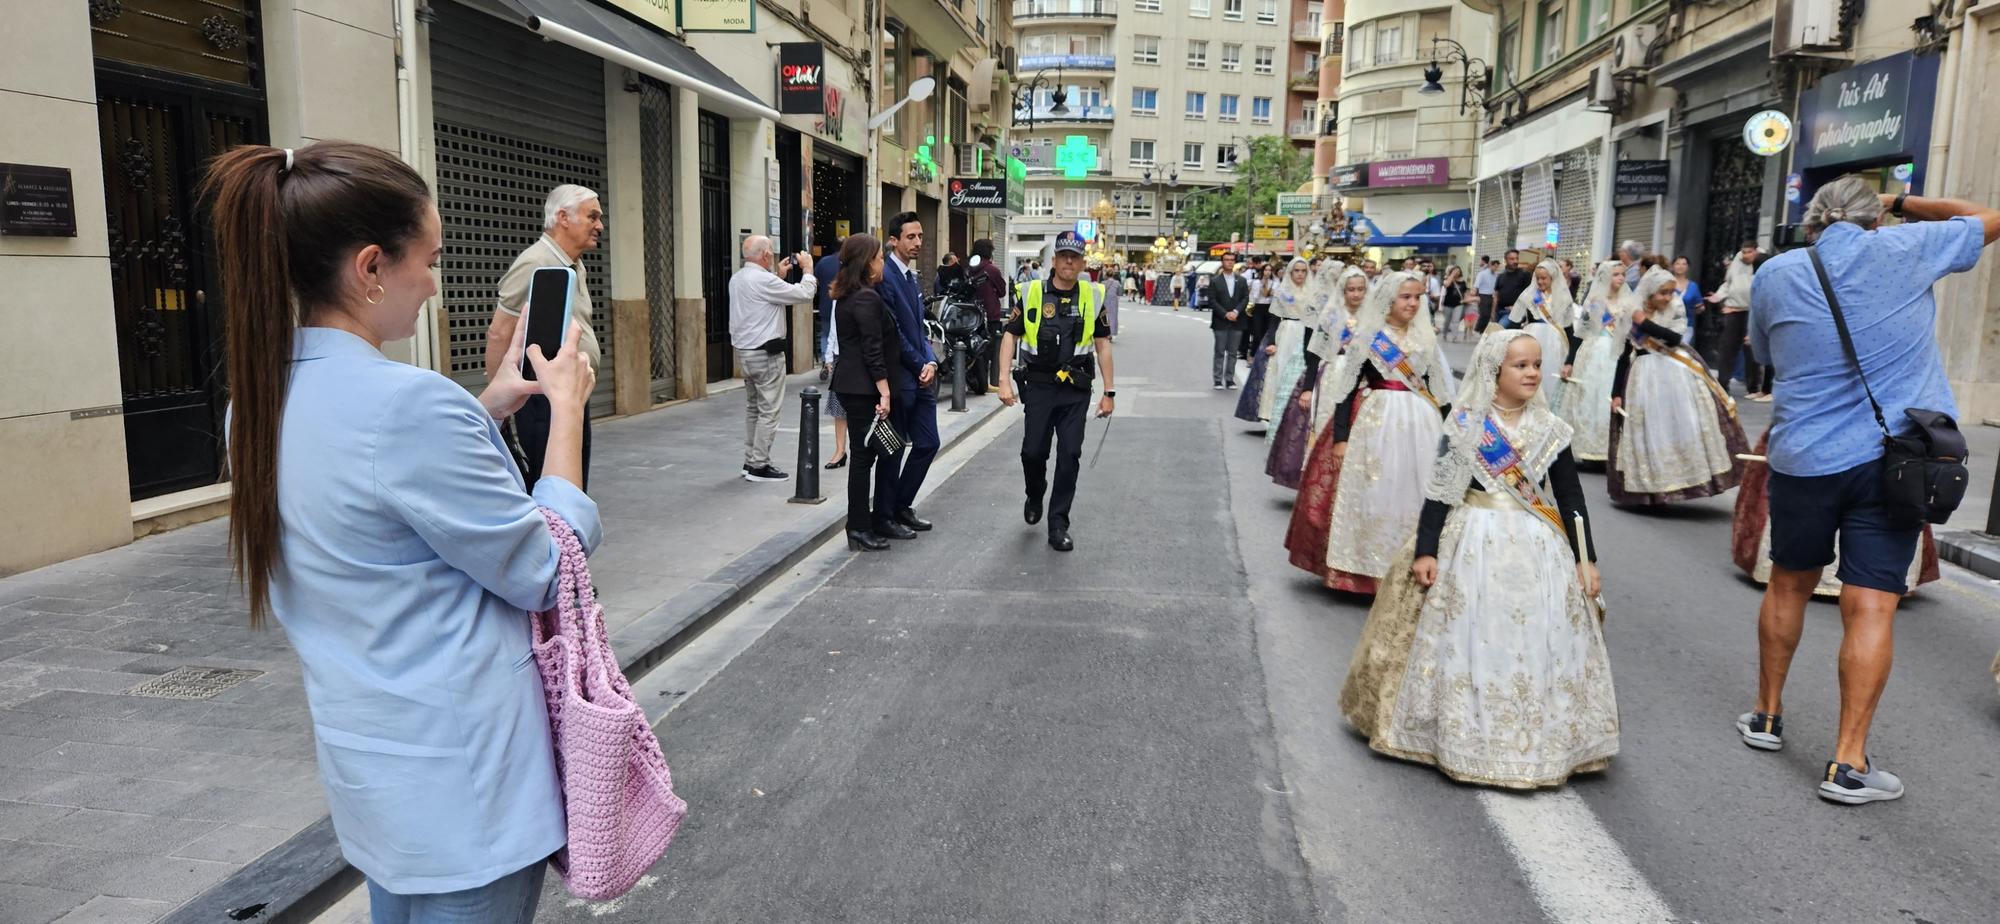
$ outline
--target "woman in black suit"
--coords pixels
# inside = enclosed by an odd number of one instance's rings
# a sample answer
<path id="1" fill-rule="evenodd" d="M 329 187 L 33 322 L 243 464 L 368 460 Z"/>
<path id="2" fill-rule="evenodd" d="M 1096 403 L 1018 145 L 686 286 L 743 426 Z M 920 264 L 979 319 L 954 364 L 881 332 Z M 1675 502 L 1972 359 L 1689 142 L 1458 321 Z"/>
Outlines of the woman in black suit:
<path id="1" fill-rule="evenodd" d="M 854 234 L 844 240 L 839 251 L 840 269 L 831 286 L 838 357 L 829 383 L 845 409 L 852 437 L 848 483 L 847 536 L 851 549 L 877 551 L 890 547 L 885 535 L 910 539 L 915 533 L 894 520 L 898 468 L 894 457 L 884 457 L 869 434 L 876 421 L 890 415 L 892 377 L 902 372 L 897 358 L 899 345 L 895 319 L 874 287 L 883 277 L 883 248 L 873 235 Z M 875 497 L 882 500 L 870 513 L 871 472 Z"/>

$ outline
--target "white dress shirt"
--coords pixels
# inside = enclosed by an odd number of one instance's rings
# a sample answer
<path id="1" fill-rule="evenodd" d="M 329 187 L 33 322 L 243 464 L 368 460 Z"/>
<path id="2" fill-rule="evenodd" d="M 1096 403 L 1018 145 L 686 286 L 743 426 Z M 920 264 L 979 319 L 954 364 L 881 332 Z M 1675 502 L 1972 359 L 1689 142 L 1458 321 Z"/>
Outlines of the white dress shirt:
<path id="1" fill-rule="evenodd" d="M 731 343 L 738 350 L 755 350 L 767 342 L 786 336 L 785 309 L 789 305 L 813 302 L 817 289 L 817 280 L 808 269 L 798 284 L 788 284 L 770 270 L 753 263 L 746 263 L 732 277 L 729 284 Z"/>

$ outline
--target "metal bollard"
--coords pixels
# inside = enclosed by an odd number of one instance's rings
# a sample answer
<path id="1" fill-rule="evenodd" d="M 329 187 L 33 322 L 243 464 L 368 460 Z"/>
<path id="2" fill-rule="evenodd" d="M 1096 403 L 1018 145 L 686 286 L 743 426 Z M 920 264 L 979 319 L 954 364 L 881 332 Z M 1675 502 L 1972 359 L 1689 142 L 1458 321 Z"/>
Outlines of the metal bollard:
<path id="1" fill-rule="evenodd" d="M 952 353 L 953 393 L 950 412 L 965 412 L 967 398 L 966 351 L 962 345 L 953 344 Z"/>
<path id="2" fill-rule="evenodd" d="M 795 493 L 789 503 L 818 504 L 825 500 L 819 489 L 819 410 L 822 394 L 816 387 L 808 386 L 800 391 L 801 407 Z"/>

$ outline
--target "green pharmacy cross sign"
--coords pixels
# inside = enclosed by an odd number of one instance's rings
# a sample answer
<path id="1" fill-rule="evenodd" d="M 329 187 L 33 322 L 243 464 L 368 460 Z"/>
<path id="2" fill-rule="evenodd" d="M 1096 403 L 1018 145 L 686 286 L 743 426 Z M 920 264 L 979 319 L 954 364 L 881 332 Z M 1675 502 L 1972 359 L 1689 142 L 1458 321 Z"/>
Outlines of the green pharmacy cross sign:
<path id="1" fill-rule="evenodd" d="M 1072 135 L 1066 137 L 1063 144 L 1055 150 L 1055 165 L 1062 169 L 1065 177 L 1073 179 L 1086 178 L 1098 165 L 1098 148 L 1084 135 Z"/>

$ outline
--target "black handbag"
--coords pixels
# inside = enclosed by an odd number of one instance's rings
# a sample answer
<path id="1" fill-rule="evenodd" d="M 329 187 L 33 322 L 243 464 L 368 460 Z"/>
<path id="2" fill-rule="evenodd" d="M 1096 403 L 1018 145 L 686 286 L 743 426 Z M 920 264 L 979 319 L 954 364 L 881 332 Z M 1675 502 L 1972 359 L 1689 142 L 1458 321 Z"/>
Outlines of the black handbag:
<path id="1" fill-rule="evenodd" d="M 1969 445 L 1953 416 L 1940 411 L 1914 408 L 1904 409 L 1913 433 L 1898 437 L 1888 428 L 1881 407 L 1872 394 L 1830 280 L 1816 246 L 1807 249 L 1829 307 L 1846 357 L 1854 365 L 1884 438 L 1884 503 L 1889 521 L 1898 528 L 1912 528 L 1925 523 L 1943 524 L 1964 500 L 1969 474 L 1965 463 Z"/>

